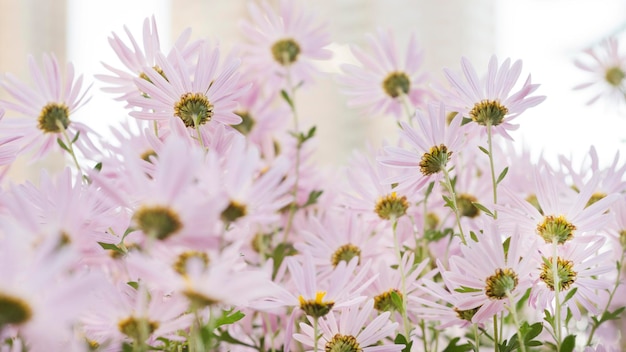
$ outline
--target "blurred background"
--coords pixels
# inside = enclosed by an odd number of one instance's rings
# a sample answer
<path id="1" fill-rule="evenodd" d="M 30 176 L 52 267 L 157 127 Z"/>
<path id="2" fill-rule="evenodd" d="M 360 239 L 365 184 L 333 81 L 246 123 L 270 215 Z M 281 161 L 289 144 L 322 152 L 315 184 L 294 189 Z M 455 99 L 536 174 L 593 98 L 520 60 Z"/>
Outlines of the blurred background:
<path id="1" fill-rule="evenodd" d="M 481 74 L 485 71 L 489 57 L 495 53 L 502 60 L 507 57 L 523 60 L 522 78 L 531 73 L 533 82 L 542 84 L 536 94 L 548 96 L 545 102 L 523 114 L 517 121 L 522 126 L 513 135 L 518 143 L 528 145 L 535 155 L 542 152 L 551 161 L 561 154 L 581 159 L 594 144 L 604 164 L 608 164 L 618 150 L 624 149 L 626 136 L 626 113 L 602 102 L 589 107 L 584 104 L 591 96 L 590 92 L 571 90 L 574 86 L 586 80 L 587 76 L 573 65 L 574 59 L 582 56 L 580 51 L 597 44 L 608 35 L 626 35 L 626 0 L 616 0 L 326 0 L 306 2 L 329 26 L 334 39 L 335 59 L 320 66 L 328 75 L 321 78 L 312 90 L 299 97 L 299 109 L 308 123 L 318 125 L 319 148 L 316 156 L 320 162 L 330 165 L 342 165 L 354 148 L 363 148 L 368 142 L 378 148 L 384 139 L 396 139 L 395 122 L 391 117 L 361 115 L 346 108 L 345 97 L 339 93 L 332 77 L 340 63 L 351 60 L 347 44 L 364 44 L 364 33 L 375 31 L 377 26 L 393 28 L 401 47 L 406 45 L 410 33 L 415 32 L 425 54 L 425 70 L 433 73 L 434 79 L 441 80 L 443 67 L 458 69 L 461 56 L 467 56 Z M 248 15 L 245 0 L 0 0 L 0 73 L 11 72 L 25 80 L 29 79 L 25 58 L 30 53 L 40 60 L 43 53 L 54 52 L 61 61 L 72 60 L 78 72 L 84 74 L 87 82 L 93 82 L 91 102 L 74 116 L 105 135 L 109 126 L 128 117 L 121 105 L 99 90 L 100 85 L 92 75 L 105 72 L 100 62 L 118 63 L 106 40 L 112 32 L 122 33 L 125 24 L 136 37 L 141 37 L 141 28 L 144 18 L 154 15 L 158 23 L 163 48 L 184 29 L 191 26 L 194 38 L 218 39 L 227 49 L 243 39 L 237 23 Z"/>

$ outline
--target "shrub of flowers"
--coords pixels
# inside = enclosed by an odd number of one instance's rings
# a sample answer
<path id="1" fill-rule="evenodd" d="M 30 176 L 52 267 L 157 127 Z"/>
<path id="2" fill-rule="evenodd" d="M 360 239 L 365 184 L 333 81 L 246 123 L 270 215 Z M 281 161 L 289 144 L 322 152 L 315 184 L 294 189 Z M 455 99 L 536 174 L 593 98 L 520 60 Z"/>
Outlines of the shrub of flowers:
<path id="1" fill-rule="evenodd" d="M 423 53 L 414 36 L 406 43 L 397 43 L 391 31 L 380 29 L 367 36 L 367 45 L 350 47 L 356 63 L 343 65 L 335 80 L 345 94 L 347 104 L 365 116 L 381 116 L 398 121 L 394 142 L 355 152 L 345 167 L 330 171 L 315 164 L 311 156 L 321 141 L 298 99 L 320 74 L 314 62 L 330 58 L 331 37 L 322 21 L 296 1 L 284 0 L 275 8 L 264 2 L 251 4 L 241 27 L 248 41 L 231 54 L 208 40 L 191 41 L 191 31 L 184 31 L 170 48 L 161 47 L 155 18 L 145 19 L 143 33 L 113 33 L 108 42 L 120 61 L 104 63 L 98 79 L 107 85 L 103 92 L 91 92 L 70 64 L 59 63 L 53 54 L 27 59 L 31 79 L 5 74 L 0 81 L 8 99 L 0 101 L 0 164 L 7 171 L 18 156 L 38 160 L 50 154 L 64 154 L 68 163 L 61 173 L 42 171 L 39 182 L 14 183 L 5 177 L 0 202 L 0 351 L 315 351 L 338 352 L 410 351 L 619 351 L 626 348 L 624 265 L 626 242 L 626 166 L 617 152 L 611 164 L 602 168 L 594 147 L 580 166 L 564 156 L 552 165 L 514 143 L 511 133 L 523 121 L 522 114 L 545 100 L 518 60 L 493 58 L 480 64 L 461 57 L 459 67 L 444 70 L 445 81 L 437 82 L 423 68 Z M 576 65 L 590 73 L 590 81 L 577 88 L 599 88 L 591 102 L 606 96 L 624 103 L 626 90 L 626 59 L 614 38 L 580 56 Z M 106 94 L 126 104 L 129 117 L 105 138 L 73 117 L 93 94 Z"/>

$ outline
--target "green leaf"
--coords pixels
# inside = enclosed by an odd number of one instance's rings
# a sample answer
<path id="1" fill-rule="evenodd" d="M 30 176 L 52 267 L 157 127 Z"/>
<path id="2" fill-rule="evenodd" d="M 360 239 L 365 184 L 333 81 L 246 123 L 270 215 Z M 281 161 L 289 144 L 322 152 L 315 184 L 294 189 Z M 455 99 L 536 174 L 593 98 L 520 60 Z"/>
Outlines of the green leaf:
<path id="1" fill-rule="evenodd" d="M 510 245 L 511 237 L 507 237 L 503 243 L 503 250 L 504 248 L 505 258 L 508 254 L 508 253 Z"/>
<path id="2" fill-rule="evenodd" d="M 442 195 L 442 197 L 445 203 L 445 207 L 446 206 L 454 210 L 455 210 L 454 203 L 451 198 L 445 195 Z"/>
<path id="3" fill-rule="evenodd" d="M 68 152 L 69 154 L 70 150 L 69 149 L 65 144 L 60 138 L 57 138 L 57 142 L 61 148 Z"/>
<path id="4" fill-rule="evenodd" d="M 323 194 L 323 190 L 314 190 L 310 192 L 307 200 L 301 207 L 303 208 L 313 204 L 317 203 L 318 198 Z"/>
<path id="5" fill-rule="evenodd" d="M 117 246 L 119 245 L 107 243 L 101 242 L 97 242 L 103 249 L 107 250 L 111 250 L 123 255 L 127 253 L 122 249 Z"/>
<path id="6" fill-rule="evenodd" d="M 221 326 L 223 325 L 232 324 L 244 318 L 245 314 L 240 311 L 239 310 L 231 314 L 232 310 L 228 310 L 230 311 L 223 311 L 222 316 L 216 320 L 216 328 Z"/>
<path id="7" fill-rule="evenodd" d="M 566 303 L 569 300 L 575 295 L 577 291 L 577 287 L 575 287 L 570 290 L 569 291 L 562 302 L 562 304 Z"/>
<path id="8" fill-rule="evenodd" d="M 70 143 L 72 144 L 76 143 L 77 139 L 78 140 L 80 133 L 80 131 L 77 131 L 76 135 L 74 137 L 71 141 Z"/>
<path id="9" fill-rule="evenodd" d="M 403 300 L 401 296 L 396 292 L 395 291 L 391 291 L 391 300 L 394 307 L 398 312 L 403 313 L 404 309 L 403 304 Z"/>
<path id="10" fill-rule="evenodd" d="M 93 170 L 96 170 L 100 172 L 102 169 L 102 162 L 98 162 L 93 168 L 95 169 Z"/>
<path id="11" fill-rule="evenodd" d="M 396 344 L 401 344 L 405 345 L 405 346 L 402 351 L 403 352 L 409 352 L 411 351 L 412 343 L 413 341 L 408 342 L 406 338 L 404 335 L 400 334 L 399 334 L 395 337 L 394 342 Z"/>
<path id="12" fill-rule="evenodd" d="M 471 122 L 473 122 L 473 120 L 471 118 L 463 117 L 461 121 L 461 126 L 465 125 Z"/>
<path id="13" fill-rule="evenodd" d="M 456 337 L 451 340 L 450 341 L 448 345 L 443 351 L 444 352 L 465 352 L 473 350 L 473 349 L 472 345 L 468 343 L 461 345 L 457 345 L 457 342 L 461 339 L 458 337 Z"/>
<path id="14" fill-rule="evenodd" d="M 314 126 L 310 128 L 306 136 L 306 138 L 307 140 L 313 137 L 314 137 L 316 130 L 316 126 Z"/>
<path id="15" fill-rule="evenodd" d="M 124 342 L 122 346 L 122 352 L 132 352 L 134 351 L 133 347 L 130 343 L 126 342 Z"/>
<path id="16" fill-rule="evenodd" d="M 489 216 L 493 218 L 494 216 L 494 214 L 487 208 L 483 205 L 477 202 L 472 202 L 473 205 L 480 210 L 484 212 Z"/>
<path id="17" fill-rule="evenodd" d="M 466 293 L 481 292 L 482 290 L 483 289 L 469 288 L 471 287 L 462 286 L 456 289 L 453 291 L 461 293 Z"/>
<path id="18" fill-rule="evenodd" d="M 136 290 L 138 290 L 139 286 L 138 282 L 134 281 L 131 281 L 127 282 L 127 284 L 128 285 L 132 287 Z"/>
<path id="19" fill-rule="evenodd" d="M 476 236 L 476 232 L 472 231 L 470 231 L 470 237 L 474 242 L 478 242 L 478 236 Z"/>
<path id="20" fill-rule="evenodd" d="M 576 336 L 574 335 L 569 335 L 562 341 L 560 352 L 570 352 L 574 351 L 575 346 Z"/>
<path id="21" fill-rule="evenodd" d="M 292 109 L 294 109 L 294 105 L 292 100 L 287 91 L 283 89 L 282 91 L 281 89 L 281 95 L 283 99 L 287 102 Z"/>
<path id="22" fill-rule="evenodd" d="M 489 156 L 489 151 L 483 147 L 481 146 L 477 147 L 485 154 Z"/>
<path id="23" fill-rule="evenodd" d="M 496 183 L 497 184 L 499 184 L 504 178 L 508 172 L 508 167 L 509 166 L 505 167 L 498 177 Z"/>
<path id="24" fill-rule="evenodd" d="M 296 255 L 297 251 L 291 243 L 279 243 L 269 256 L 273 259 L 273 273 L 272 277 L 274 278 L 284 259 L 288 256 Z"/>

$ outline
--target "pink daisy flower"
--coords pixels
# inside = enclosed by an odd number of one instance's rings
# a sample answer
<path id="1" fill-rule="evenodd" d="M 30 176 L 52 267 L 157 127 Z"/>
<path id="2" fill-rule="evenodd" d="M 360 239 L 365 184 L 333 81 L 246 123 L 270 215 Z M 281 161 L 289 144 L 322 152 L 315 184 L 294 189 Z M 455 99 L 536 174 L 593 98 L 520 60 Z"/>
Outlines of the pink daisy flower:
<path id="1" fill-rule="evenodd" d="M 626 53 L 620 52 L 618 39 L 614 37 L 610 37 L 600 43 L 599 47 L 585 49 L 584 53 L 588 56 L 584 59 L 578 59 L 574 61 L 575 65 L 579 68 L 589 73 L 591 78 L 587 81 L 574 87 L 575 90 L 588 89 L 593 92 L 593 96 L 587 103 L 588 105 L 592 104 L 601 98 L 605 98 L 606 100 L 619 103 L 623 106 L 626 101 Z"/>
<path id="2" fill-rule="evenodd" d="M 510 206 L 498 206 L 502 227 L 506 231 L 513 231 L 517 229 L 526 236 L 538 235 L 547 243 L 555 242 L 562 244 L 576 236 L 580 236 L 600 230 L 611 220 L 611 216 L 607 212 L 611 204 L 620 197 L 616 194 L 610 194 L 588 206 L 601 180 L 602 174 L 597 174 L 591 179 L 577 192 L 573 190 L 563 181 L 563 177 L 558 177 L 547 167 L 535 169 L 533 173 L 533 187 L 536 191 L 537 204 L 535 205 L 510 192 L 507 187 L 502 187 L 502 193 L 506 195 Z"/>
<path id="3" fill-rule="evenodd" d="M 298 85 L 312 82 L 314 75 L 318 72 L 312 60 L 322 60 L 331 58 L 331 52 L 323 47 L 331 43 L 330 36 L 326 29 L 326 25 L 318 22 L 315 14 L 301 7 L 302 3 L 295 0 L 280 0 L 278 10 L 273 9 L 265 0 L 258 4 L 251 1 L 249 6 L 250 20 L 241 23 L 242 31 L 251 44 L 247 44 L 243 46 L 245 53 L 245 65 L 251 70 L 264 76 L 260 80 L 270 87 L 285 87 L 289 85 Z"/>
<path id="4" fill-rule="evenodd" d="M 55 55 L 43 55 L 43 69 L 39 68 L 32 56 L 27 57 L 29 68 L 35 87 L 30 87 L 11 74 L 6 74 L 0 84 L 16 102 L 0 100 L 0 107 L 16 112 L 25 119 L 4 120 L 4 133 L 9 133 L 13 136 L 23 136 L 19 141 L 22 150 L 29 149 L 36 149 L 35 159 L 41 158 L 58 144 L 56 140 L 60 139 L 66 143 L 73 140 L 79 132 L 83 138 L 78 138 L 75 145 L 80 150 L 86 153 L 90 150 L 96 150 L 87 137 L 87 133 L 93 133 L 87 126 L 79 122 L 71 120 L 70 116 L 90 99 L 84 99 L 88 89 L 81 93 L 83 80 L 82 75 L 74 80 L 74 66 L 68 62 L 63 76 Z"/>
<path id="5" fill-rule="evenodd" d="M 605 307 L 608 297 L 608 291 L 614 283 L 597 277 L 606 274 L 615 270 L 615 263 L 612 256 L 600 251 L 606 242 L 604 238 L 597 236 L 586 236 L 588 237 L 574 239 L 556 248 L 557 269 L 559 278 L 559 296 L 563 311 L 563 317 L 569 308 L 575 320 L 580 320 L 582 316 L 581 307 L 594 316 L 600 312 L 598 307 Z M 555 284 L 553 270 L 555 250 L 553 245 L 543 245 L 540 249 L 542 257 L 541 263 L 532 273 L 535 280 L 531 291 L 530 300 L 531 305 L 540 310 L 548 309 L 554 314 Z M 564 298 L 576 287 L 576 292 L 570 300 L 564 302 Z"/>
<path id="6" fill-rule="evenodd" d="M 374 319 L 370 318 L 374 312 L 374 301 L 370 299 L 361 307 L 356 305 L 342 309 L 338 319 L 333 312 L 319 321 L 319 334 L 318 347 L 326 351 L 359 352 L 389 352 L 402 351 L 406 346 L 389 342 L 396 334 L 398 323 L 392 323 L 389 318 L 391 312 L 386 312 L 376 315 Z M 313 318 L 308 317 L 309 323 L 300 323 L 301 332 L 293 335 L 294 339 L 309 347 L 315 347 L 315 336 L 316 332 L 313 327 Z"/>
<path id="7" fill-rule="evenodd" d="M 447 125 L 446 120 L 446 112 L 443 104 L 429 104 L 427 113 L 425 114 L 418 110 L 416 116 L 417 127 L 413 128 L 405 122 L 401 122 L 402 131 L 400 133 L 401 137 L 412 150 L 408 151 L 402 148 L 389 146 L 384 148 L 385 154 L 376 158 L 382 165 L 400 169 L 401 175 L 386 178 L 385 183 L 398 183 L 398 190 L 409 189 L 410 193 L 419 191 L 423 187 L 432 181 L 436 182 L 442 179 L 444 172 L 451 168 L 450 162 L 454 153 L 460 152 L 462 145 L 462 136 L 459 130 L 461 120 L 458 116 Z"/>
<path id="8" fill-rule="evenodd" d="M 161 51 L 160 41 L 155 18 L 146 18 L 143 23 L 143 45 L 140 46 L 128 28 L 124 25 L 124 30 L 131 45 L 129 46 L 123 42 L 115 32 L 108 39 L 110 45 L 125 68 L 121 69 L 117 68 L 105 63 L 102 64 L 112 74 L 103 74 L 95 75 L 96 78 L 111 85 L 102 89 L 105 92 L 117 94 L 116 100 L 126 100 L 141 93 L 133 80 L 138 77 L 145 79 L 150 79 L 144 72 L 146 67 L 151 67 L 160 74 L 164 74 L 161 68 L 157 65 L 156 58 Z M 190 59 L 200 45 L 200 41 L 196 41 L 188 44 L 191 34 L 191 29 L 186 29 L 175 42 L 173 47 L 177 49 L 185 59 Z M 170 51 L 168 57 L 173 55 L 173 51 Z"/>
<path id="9" fill-rule="evenodd" d="M 375 35 L 368 35 L 369 52 L 353 46 L 350 49 L 359 62 L 360 66 L 348 64 L 341 65 L 344 74 L 338 78 L 345 88 L 342 92 L 349 96 L 348 105 L 352 107 L 361 107 L 369 114 L 392 114 L 398 119 L 402 118 L 403 112 L 411 115 L 415 107 L 420 108 L 425 106 L 425 99 L 431 95 L 425 88 L 426 75 L 422 72 L 423 54 L 416 41 L 413 33 L 406 48 L 402 53 L 398 48 L 392 31 L 379 28 Z"/>
<path id="10" fill-rule="evenodd" d="M 478 235 L 479 243 L 469 239 L 467 246 L 461 246 L 461 256 L 455 256 L 449 259 L 450 270 L 440 272 L 450 292 L 456 292 L 458 296 L 458 304 L 456 308 L 462 311 L 476 310 L 470 319 L 474 323 L 483 323 L 507 308 L 515 305 L 517 301 L 531 285 L 530 271 L 534 269 L 534 258 L 528 250 L 520 245 L 521 235 L 515 231 L 511 237 L 508 252 L 505 253 L 500 231 L 494 222 L 485 222 L 483 233 Z"/>
<path id="11" fill-rule="evenodd" d="M 530 74 L 519 90 L 511 92 L 521 73 L 522 63 L 519 59 L 510 66 L 510 59 L 506 59 L 498 68 L 497 56 L 492 56 L 489 63 L 487 75 L 480 79 L 475 70 L 467 58 L 462 58 L 461 64 L 465 81 L 455 72 L 448 69 L 444 69 L 445 76 L 452 87 L 450 91 L 442 93 L 449 109 L 457 112 L 465 118 L 471 119 L 476 125 L 493 127 L 495 133 L 501 134 L 507 138 L 512 139 L 507 131 L 514 130 L 520 127 L 511 123 L 512 120 L 529 108 L 537 105 L 545 100 L 545 96 L 530 96 L 540 85 L 531 84 Z"/>
<path id="12" fill-rule="evenodd" d="M 238 83 L 239 75 L 236 71 L 240 63 L 238 59 L 233 59 L 220 66 L 219 62 L 220 52 L 218 48 L 211 48 L 206 42 L 200 46 L 197 61 L 190 63 L 186 61 L 181 52 L 174 48 L 170 60 L 158 52 L 155 62 L 163 71 L 163 75 L 149 67 L 145 67 L 143 71 L 149 80 L 139 77 L 133 79 L 140 91 L 147 94 L 149 98 L 141 96 L 132 97 L 128 99 L 128 107 L 139 108 L 130 112 L 131 116 L 140 119 L 162 121 L 167 121 L 171 119 L 181 119 L 187 128 L 194 128 L 198 130 L 210 121 L 214 121 L 226 124 L 237 124 L 241 122 L 241 118 L 234 113 L 237 106 L 236 100 L 242 90 Z M 207 144 L 202 140 L 203 145 Z"/>

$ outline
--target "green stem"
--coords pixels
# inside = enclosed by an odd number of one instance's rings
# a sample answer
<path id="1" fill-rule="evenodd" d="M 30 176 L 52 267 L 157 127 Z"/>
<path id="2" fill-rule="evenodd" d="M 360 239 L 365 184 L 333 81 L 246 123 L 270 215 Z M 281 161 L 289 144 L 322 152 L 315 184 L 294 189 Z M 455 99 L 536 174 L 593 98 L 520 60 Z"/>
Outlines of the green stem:
<path id="1" fill-rule="evenodd" d="M 292 227 L 294 217 L 298 207 L 297 204 L 297 196 L 299 184 L 299 174 L 301 159 L 301 155 L 302 143 L 298 142 L 296 147 L 295 164 L 295 176 L 292 194 L 293 200 L 289 209 L 288 217 L 283 236 L 283 242 L 286 242 Z M 289 92 L 289 98 L 290 100 L 289 105 L 291 109 L 294 121 L 294 132 L 296 136 L 300 133 L 299 125 L 299 116 L 296 108 L 295 93 L 295 88 L 292 81 L 290 71 L 291 70 L 287 69 L 286 79 Z"/>
<path id="2" fill-rule="evenodd" d="M 560 290 L 561 286 L 560 281 L 560 277 L 558 273 L 558 252 L 557 250 L 558 242 L 556 238 L 552 243 L 553 250 L 552 265 L 553 284 L 555 297 L 554 329 L 557 348 L 557 352 L 561 349 L 562 330 L 561 313 Z"/>
<path id="3" fill-rule="evenodd" d="M 493 157 L 492 134 L 492 127 L 490 123 L 487 124 L 488 147 L 490 167 L 492 183 L 493 195 L 493 201 L 494 207 L 497 203 L 497 183 L 495 175 L 495 170 Z M 494 219 L 497 219 L 497 209 L 493 209 Z"/>
<path id="4" fill-rule="evenodd" d="M 427 332 L 425 322 L 422 318 L 422 320 L 420 320 L 419 325 L 422 332 L 422 339 L 424 352 L 428 352 L 428 345 L 426 336 Z"/>
<path id="5" fill-rule="evenodd" d="M 477 324 L 472 324 L 472 328 L 474 336 L 474 341 L 476 349 L 477 352 L 479 349 L 480 344 L 479 337 L 480 336 L 479 333 L 478 329 Z"/>
<path id="6" fill-rule="evenodd" d="M 493 318 L 494 328 L 494 351 L 497 352 L 499 351 L 499 340 L 498 323 L 497 314 L 494 314 Z"/>
<path id="7" fill-rule="evenodd" d="M 609 308 L 613 298 L 621 282 L 621 275 L 622 267 L 624 262 L 626 251 L 623 251 L 620 259 L 617 264 L 617 272 L 615 284 L 611 292 L 608 300 L 601 314 L 598 315 L 602 316 L 606 312 L 607 312 Z M 596 330 L 603 322 L 602 320 L 598 320 L 597 323 L 595 321 L 589 335 L 585 346 L 591 346 L 592 340 Z"/>
<path id="8" fill-rule="evenodd" d="M 319 332 L 319 327 L 318 322 L 319 318 L 318 317 L 314 317 L 314 322 L 313 320 L 314 326 L 314 352 L 318 352 L 318 344 L 320 335 Z"/>
<path id="9" fill-rule="evenodd" d="M 401 313 L 405 330 L 405 336 L 407 341 L 410 341 L 411 324 L 408 318 L 406 306 L 407 297 L 406 284 L 406 274 L 404 270 L 404 266 L 402 262 L 402 258 L 399 241 L 397 233 L 397 227 L 398 219 L 393 215 L 390 220 L 392 221 L 392 227 L 394 242 L 394 247 L 396 255 L 398 262 L 398 268 L 400 272 L 401 280 L 401 286 L 402 302 Z"/>
<path id="10" fill-rule="evenodd" d="M 157 120 L 153 120 L 153 127 L 155 136 L 158 138 L 159 136 L 158 128 L 158 124 Z"/>
<path id="11" fill-rule="evenodd" d="M 509 310 L 514 323 L 517 328 L 517 334 L 521 352 L 526 352 L 526 347 L 524 341 L 524 337 L 522 336 L 521 327 L 519 321 L 515 304 L 513 297 L 509 291 L 507 291 L 507 296 L 509 299 Z"/>
<path id="12" fill-rule="evenodd" d="M 68 151 L 72 158 L 74 163 L 77 170 L 82 176 L 84 182 L 89 183 L 90 181 L 89 177 L 83 173 L 79 163 L 77 159 L 76 154 L 73 147 L 74 142 L 70 139 L 66 129 L 64 127 L 60 122 L 57 122 L 57 126 L 59 127 L 64 138 L 65 139 L 65 143 L 67 147 L 66 151 Z"/>
<path id="13" fill-rule="evenodd" d="M 450 193 L 450 197 L 453 204 L 453 209 L 455 216 L 457 225 L 459 228 L 460 237 L 463 244 L 467 245 L 466 239 L 464 233 L 461 223 L 461 216 L 457 204 L 456 198 L 456 194 L 452 185 L 448 170 L 445 168 L 443 168 L 445 184 L 448 189 Z"/>
<path id="14" fill-rule="evenodd" d="M 399 97 L 404 108 L 407 118 L 407 120 L 410 126 L 413 126 L 413 120 L 412 118 L 414 114 L 414 108 L 410 102 L 407 95 L 401 90 L 399 90 Z"/>

